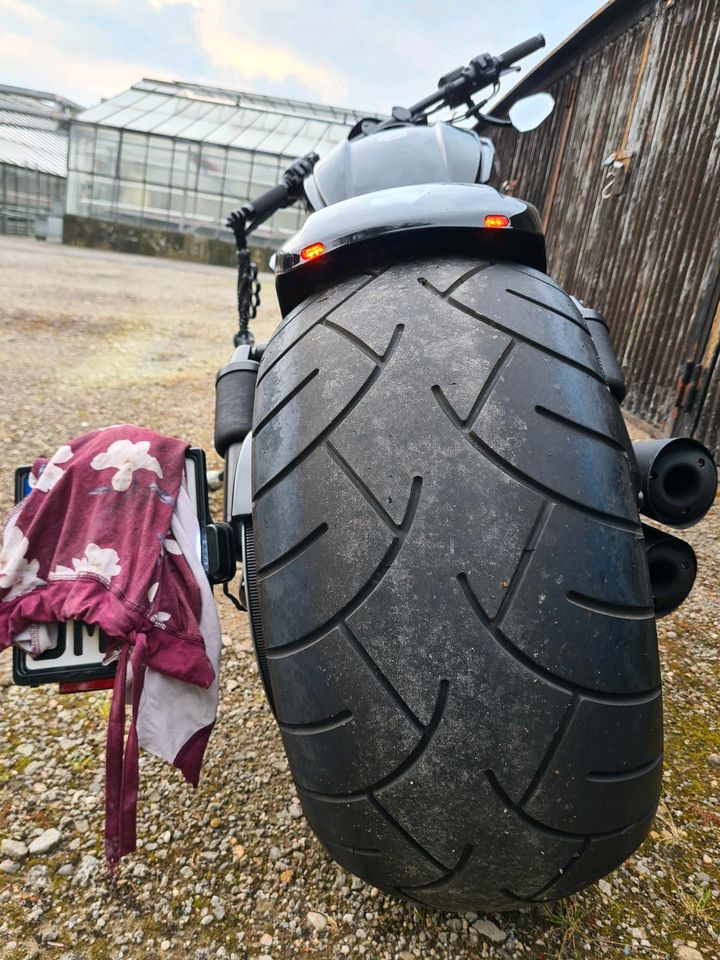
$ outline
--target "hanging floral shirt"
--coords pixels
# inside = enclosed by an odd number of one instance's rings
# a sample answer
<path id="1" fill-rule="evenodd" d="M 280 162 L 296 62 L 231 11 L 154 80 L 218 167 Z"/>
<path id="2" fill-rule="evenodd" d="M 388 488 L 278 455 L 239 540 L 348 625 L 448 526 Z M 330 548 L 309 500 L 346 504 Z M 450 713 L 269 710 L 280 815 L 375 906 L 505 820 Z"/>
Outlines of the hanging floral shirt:
<path id="1" fill-rule="evenodd" d="M 183 480 L 187 443 L 139 427 L 122 425 L 88 433 L 60 447 L 49 460 L 37 460 L 30 477 L 31 493 L 14 509 L 4 530 L 0 562 L 0 649 L 18 641 L 35 656 L 56 642 L 56 623 L 75 618 L 100 627 L 120 652 L 108 733 L 106 792 L 106 851 L 111 864 L 135 847 L 135 812 L 138 744 L 176 764 L 190 782 L 197 784 L 202 758 L 215 716 L 220 647 L 220 627 L 210 588 L 196 554 L 197 520 Z M 124 745 L 124 704 L 131 674 L 132 726 Z"/>

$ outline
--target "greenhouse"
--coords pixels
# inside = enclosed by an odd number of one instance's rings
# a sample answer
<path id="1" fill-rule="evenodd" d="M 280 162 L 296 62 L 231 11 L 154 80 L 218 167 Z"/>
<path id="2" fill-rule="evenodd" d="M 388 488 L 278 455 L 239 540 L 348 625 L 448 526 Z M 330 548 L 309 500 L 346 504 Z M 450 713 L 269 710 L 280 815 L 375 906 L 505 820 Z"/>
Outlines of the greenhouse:
<path id="1" fill-rule="evenodd" d="M 129 89 L 79 114 L 72 124 L 69 163 L 66 214 L 75 217 L 215 239 L 231 239 L 223 225 L 228 212 L 277 183 L 286 167 L 296 158 L 311 151 L 326 154 L 364 114 L 340 108 L 196 85 L 144 79 Z M 263 245 L 274 245 L 295 231 L 305 215 L 299 208 L 279 212 L 253 235 Z"/>
<path id="2" fill-rule="evenodd" d="M 50 213 L 62 217 L 67 166 L 68 140 L 67 128 L 72 115 L 81 109 L 78 105 L 54 94 L 0 84 L 0 232 L 20 235 L 33 234 L 39 221 L 46 221 Z"/>

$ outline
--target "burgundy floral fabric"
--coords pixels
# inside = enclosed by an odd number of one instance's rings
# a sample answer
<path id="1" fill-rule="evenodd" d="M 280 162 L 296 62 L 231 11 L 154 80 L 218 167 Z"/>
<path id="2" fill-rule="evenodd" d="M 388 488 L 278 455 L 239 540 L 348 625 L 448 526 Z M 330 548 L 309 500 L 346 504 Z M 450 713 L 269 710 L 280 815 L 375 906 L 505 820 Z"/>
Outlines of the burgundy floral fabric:
<path id="1" fill-rule="evenodd" d="M 137 791 L 137 724 L 146 676 L 162 678 L 148 687 L 157 711 L 165 703 L 181 702 L 186 684 L 202 691 L 217 685 L 218 652 L 209 657 L 200 620 L 210 621 L 214 647 L 219 646 L 219 631 L 207 608 L 209 588 L 189 554 L 187 542 L 182 548 L 172 530 L 179 496 L 189 505 L 183 479 L 187 443 L 137 426 L 119 425 L 85 434 L 60 447 L 50 459 L 35 461 L 31 478 L 31 493 L 14 509 L 5 527 L 0 555 L 0 650 L 19 637 L 30 638 L 31 652 L 41 651 L 41 625 L 73 619 L 99 625 L 120 652 L 108 734 L 106 797 L 106 850 L 111 863 L 135 847 L 135 806 Z M 159 734 L 146 734 L 150 749 L 173 760 L 189 780 L 196 783 L 203 751 L 212 723 L 206 722 L 212 712 L 201 699 L 202 728 L 190 728 L 188 742 L 172 744 L 172 753 L 162 747 Z M 128 673 L 132 672 L 132 720 L 128 741 L 124 745 L 124 711 Z M 160 730 L 162 722 L 149 715 L 143 720 L 145 729 Z"/>

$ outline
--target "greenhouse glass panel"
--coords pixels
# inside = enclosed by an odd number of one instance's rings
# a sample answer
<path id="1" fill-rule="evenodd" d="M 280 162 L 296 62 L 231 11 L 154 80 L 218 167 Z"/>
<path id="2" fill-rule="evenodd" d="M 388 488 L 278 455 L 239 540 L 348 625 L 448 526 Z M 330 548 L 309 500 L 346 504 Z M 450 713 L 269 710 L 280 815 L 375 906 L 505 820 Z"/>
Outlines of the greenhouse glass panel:
<path id="1" fill-rule="evenodd" d="M 93 107 L 83 113 L 83 121 L 90 123 L 95 123 L 104 121 L 113 114 L 118 113 L 121 108 L 135 104 L 146 96 L 145 91 L 132 88 L 116 96 Z"/>
<path id="2" fill-rule="evenodd" d="M 89 172 L 93 171 L 94 157 L 95 129 L 91 127 L 74 126 L 70 140 L 70 152 L 69 165 L 72 169 Z"/>
<path id="3" fill-rule="evenodd" d="M 106 125 L 119 128 L 126 128 L 133 129 L 135 121 L 139 119 L 145 115 L 142 110 L 133 107 L 129 108 L 125 108 L 109 116 L 102 122 Z"/>
<path id="4" fill-rule="evenodd" d="M 96 176 L 92 183 L 91 206 L 92 212 L 92 216 L 102 219 L 113 220 L 115 213 L 115 208 L 117 200 L 118 185 L 116 180 L 108 178 L 102 178 Z"/>
<path id="5" fill-rule="evenodd" d="M 4 167 L 5 175 L 5 187 L 7 202 L 14 205 L 17 201 L 18 184 L 17 182 L 18 174 L 18 167 Z"/>
<path id="6" fill-rule="evenodd" d="M 250 127 L 258 120 L 260 115 L 257 111 L 238 108 L 232 108 L 231 112 L 228 116 L 227 120 L 216 129 L 212 131 L 210 138 L 214 143 L 225 144 L 229 144 L 244 130 Z"/>
<path id="7" fill-rule="evenodd" d="M 171 193 L 169 189 L 156 186 L 148 186 L 145 191 L 144 208 L 144 216 L 146 220 L 159 218 L 166 220 L 170 202 Z"/>
<path id="8" fill-rule="evenodd" d="M 224 191 L 227 196 L 234 197 L 236 204 L 242 199 L 249 199 L 249 186 L 252 161 L 252 155 L 230 150 L 228 155 Z"/>
<path id="9" fill-rule="evenodd" d="M 214 139 L 211 135 L 213 131 L 223 125 L 233 114 L 235 108 L 224 106 L 215 106 L 209 110 L 184 129 L 182 132 L 183 137 L 193 140 L 197 140 Z"/>
<path id="10" fill-rule="evenodd" d="M 196 198 L 195 209 L 193 215 L 193 219 L 199 222 L 205 222 L 213 225 L 216 229 L 220 227 L 221 207 L 221 201 L 220 197 L 197 193 Z"/>
<path id="11" fill-rule="evenodd" d="M 88 217 L 92 215 L 92 208 L 93 184 L 91 175 L 81 174 L 76 174 L 71 178 L 75 193 L 74 202 L 75 209 L 71 211 L 80 216 Z"/>
<path id="12" fill-rule="evenodd" d="M 198 191 L 221 194 L 223 191 L 227 150 L 221 147 L 204 144 L 201 151 L 198 174 Z"/>
<path id="13" fill-rule="evenodd" d="M 150 183 L 165 186 L 169 185 L 173 166 L 173 141 L 168 138 L 149 136 L 145 179 Z"/>
<path id="14" fill-rule="evenodd" d="M 268 132 L 264 139 L 257 144 L 258 149 L 260 149 L 264 152 L 275 153 L 284 153 L 287 146 L 302 129 L 306 125 L 308 121 L 297 117 L 284 117 L 272 130 Z"/>
<path id="15" fill-rule="evenodd" d="M 282 117 L 276 114 L 260 114 L 254 124 L 235 137 L 230 146 L 251 150 L 254 149 L 267 137 L 268 133 L 278 126 L 282 122 Z"/>
<path id="16" fill-rule="evenodd" d="M 300 157 L 314 150 L 320 143 L 327 130 L 329 125 L 321 121 L 308 121 L 296 137 L 287 143 L 284 148 L 283 152 L 290 155 Z"/>
<path id="17" fill-rule="evenodd" d="M 174 104 L 175 109 L 169 116 L 164 114 L 162 116 L 155 118 L 157 122 L 152 128 L 153 132 L 159 134 L 167 136 L 177 136 L 194 121 L 194 116 L 190 112 L 190 108 L 194 105 L 184 101 L 179 101 Z"/>
<path id="18" fill-rule="evenodd" d="M 187 195 L 185 191 L 171 190 L 170 194 L 169 209 L 170 218 L 180 223 L 182 222 L 186 206 L 186 199 Z"/>
<path id="19" fill-rule="evenodd" d="M 279 158 L 269 156 L 255 155 L 251 175 L 250 192 L 251 196 L 262 192 L 275 185 L 279 182 L 281 171 Z M 282 169 L 285 169 L 286 164 L 284 164 Z"/>
<path id="20" fill-rule="evenodd" d="M 147 148 L 148 140 L 147 136 L 125 131 L 122 138 L 119 172 L 121 178 L 141 181 L 145 179 L 146 175 Z"/>
<path id="21" fill-rule="evenodd" d="M 96 132 L 96 144 L 95 149 L 94 172 L 105 176 L 117 177 L 117 165 L 119 153 L 120 132 L 111 128 L 97 127 Z"/>
<path id="22" fill-rule="evenodd" d="M 142 220 L 142 216 L 144 205 L 144 185 L 137 183 L 132 183 L 120 181 L 118 190 L 117 211 L 117 219 L 129 222 L 138 222 Z"/>
<path id="23" fill-rule="evenodd" d="M 34 195 L 31 199 L 33 207 L 49 208 L 51 201 L 51 195 L 50 178 L 47 174 L 41 173 L 36 173 L 36 181 Z"/>
<path id="24" fill-rule="evenodd" d="M 197 164 L 191 160 L 191 150 L 194 157 L 197 153 L 197 146 L 183 142 L 176 142 L 174 146 L 174 150 L 171 175 L 171 182 L 174 187 L 195 187 L 197 174 Z"/>
<path id="25" fill-rule="evenodd" d="M 76 216 L 80 215 L 80 175 L 71 173 L 68 177 L 67 184 L 65 210 L 66 214 L 74 215 Z"/>

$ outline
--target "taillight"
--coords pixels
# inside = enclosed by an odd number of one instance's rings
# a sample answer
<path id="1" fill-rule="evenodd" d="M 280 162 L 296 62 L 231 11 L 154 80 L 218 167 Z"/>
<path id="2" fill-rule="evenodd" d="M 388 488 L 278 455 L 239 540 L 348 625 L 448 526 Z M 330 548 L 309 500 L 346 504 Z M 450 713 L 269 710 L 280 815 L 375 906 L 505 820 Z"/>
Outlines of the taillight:
<path id="1" fill-rule="evenodd" d="M 307 261 L 313 260 L 321 256 L 325 250 L 324 244 L 321 242 L 317 242 L 307 246 L 301 250 L 300 255 L 301 259 Z"/>
<path id="2" fill-rule="evenodd" d="M 485 228 L 495 229 L 507 227 L 510 222 L 507 216 L 500 214 L 489 214 L 484 217 L 484 224 Z"/>

